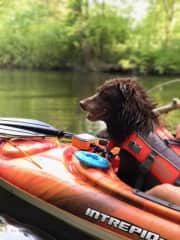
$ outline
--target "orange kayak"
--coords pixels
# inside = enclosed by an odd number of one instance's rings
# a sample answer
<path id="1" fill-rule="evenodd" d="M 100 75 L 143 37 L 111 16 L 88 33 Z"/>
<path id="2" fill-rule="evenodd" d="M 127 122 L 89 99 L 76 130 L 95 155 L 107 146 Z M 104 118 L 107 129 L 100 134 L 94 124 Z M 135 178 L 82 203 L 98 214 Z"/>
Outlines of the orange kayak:
<path id="1" fill-rule="evenodd" d="M 58 239 L 65 237 L 67 240 L 76 238 L 80 239 L 123 240 L 135 240 L 139 239 L 150 240 L 178 240 L 180 236 L 180 207 L 151 196 L 132 188 L 123 182 L 117 177 L 109 163 L 104 159 L 99 158 L 97 154 L 80 151 L 70 143 L 61 143 L 55 138 L 28 138 L 23 139 L 2 139 L 0 150 L 0 190 L 1 202 L 0 210 L 26 223 L 35 225 Z M 83 158 L 84 153 L 88 159 L 86 162 Z M 94 158 L 92 162 L 90 158 Z"/>

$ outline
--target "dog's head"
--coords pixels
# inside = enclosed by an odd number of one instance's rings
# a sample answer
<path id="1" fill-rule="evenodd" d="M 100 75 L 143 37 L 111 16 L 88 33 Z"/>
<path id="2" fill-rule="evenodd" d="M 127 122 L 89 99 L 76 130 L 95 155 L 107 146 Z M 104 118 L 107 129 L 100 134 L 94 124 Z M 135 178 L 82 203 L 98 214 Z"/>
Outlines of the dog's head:
<path id="1" fill-rule="evenodd" d="M 144 129 L 149 131 L 152 130 L 153 121 L 154 123 L 157 119 L 157 117 L 154 113 L 153 110 L 155 106 L 149 98 L 147 94 L 143 88 L 139 85 L 137 81 L 132 80 L 128 79 L 115 79 L 104 82 L 104 84 L 100 86 L 96 94 L 80 101 L 80 105 L 83 110 L 88 112 L 87 118 L 92 121 L 102 120 L 107 123 L 110 133 L 113 131 L 118 131 L 113 128 L 120 127 L 127 130 L 125 130 L 127 134 L 132 130 L 137 130 L 136 131 Z"/>
<path id="2" fill-rule="evenodd" d="M 125 117 L 125 115 L 130 116 L 132 112 L 136 113 L 143 112 L 143 110 L 147 110 L 150 112 L 152 111 L 155 105 L 150 101 L 146 93 L 142 87 L 135 81 L 128 79 L 115 79 L 104 82 L 104 84 L 100 86 L 96 94 L 80 101 L 80 105 L 83 110 L 88 112 L 87 118 L 92 121 L 102 120 L 106 122 L 113 116 L 121 114 Z"/>
<path id="3" fill-rule="evenodd" d="M 121 103 L 125 102 L 125 96 L 127 99 L 129 90 L 126 84 L 124 84 L 124 81 L 114 80 L 109 80 L 111 81 L 106 81 L 103 85 L 99 87 L 97 93 L 92 96 L 89 97 L 80 101 L 80 105 L 83 110 L 88 112 L 87 118 L 92 121 L 102 120 L 106 122 L 112 115 L 113 110 L 114 111 L 118 111 L 121 106 Z"/>

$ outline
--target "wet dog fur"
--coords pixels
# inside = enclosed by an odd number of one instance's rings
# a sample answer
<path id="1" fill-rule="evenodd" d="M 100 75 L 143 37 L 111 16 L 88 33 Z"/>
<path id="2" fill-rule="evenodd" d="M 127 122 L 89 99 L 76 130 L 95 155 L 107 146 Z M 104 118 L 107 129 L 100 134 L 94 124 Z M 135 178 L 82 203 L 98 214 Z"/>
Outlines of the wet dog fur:
<path id="1" fill-rule="evenodd" d="M 82 109 L 88 113 L 87 118 L 92 121 L 96 121 L 101 120 L 105 122 L 107 127 L 107 131 L 110 139 L 116 144 L 114 145 L 119 145 L 133 132 L 138 133 L 145 137 L 158 126 L 160 126 L 160 122 L 158 116 L 154 112 L 155 105 L 149 97 L 144 89 L 140 85 L 137 81 L 129 79 L 113 79 L 108 81 L 107 81 L 99 87 L 98 91 L 92 96 L 87 98 L 80 101 L 80 105 Z M 134 187 L 136 179 L 138 175 L 138 167 L 137 163 L 129 153 L 124 150 L 121 150 L 120 155 L 121 160 L 121 165 L 120 170 L 118 173 L 119 177 L 127 183 Z M 148 179 L 147 175 L 145 186 L 151 187 L 155 185 L 155 183 L 152 183 L 152 179 Z M 143 190 L 147 190 L 145 187 Z"/>

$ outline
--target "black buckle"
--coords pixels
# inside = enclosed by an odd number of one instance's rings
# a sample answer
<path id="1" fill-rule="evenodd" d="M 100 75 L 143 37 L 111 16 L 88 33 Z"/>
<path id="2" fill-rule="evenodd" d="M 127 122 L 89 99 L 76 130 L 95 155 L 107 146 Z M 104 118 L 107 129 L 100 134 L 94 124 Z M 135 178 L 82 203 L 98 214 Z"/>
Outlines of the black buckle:
<path id="1" fill-rule="evenodd" d="M 139 171 L 139 175 L 136 181 L 135 187 L 139 189 L 141 189 L 143 186 L 144 179 L 146 175 L 149 171 L 149 170 L 153 163 L 155 159 L 158 154 L 155 152 L 153 150 L 144 162 L 140 164 L 138 171 Z"/>
<path id="2" fill-rule="evenodd" d="M 140 173 L 145 174 L 149 171 L 150 168 L 153 163 L 155 158 L 156 158 L 157 154 L 156 152 L 152 151 L 145 161 L 140 165 L 139 169 Z"/>
<path id="3" fill-rule="evenodd" d="M 128 147 L 136 153 L 136 154 L 140 152 L 142 148 L 142 147 L 134 141 L 130 141 L 128 145 Z"/>

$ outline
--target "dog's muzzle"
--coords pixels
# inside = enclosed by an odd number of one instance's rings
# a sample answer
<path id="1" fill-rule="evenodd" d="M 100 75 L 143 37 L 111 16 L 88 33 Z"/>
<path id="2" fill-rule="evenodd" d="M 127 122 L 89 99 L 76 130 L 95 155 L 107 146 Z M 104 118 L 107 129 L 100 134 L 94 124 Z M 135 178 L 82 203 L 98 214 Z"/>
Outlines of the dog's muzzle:
<path id="1" fill-rule="evenodd" d="M 80 103 L 80 107 L 84 110 L 86 110 L 86 105 L 84 100 L 81 100 Z"/>

